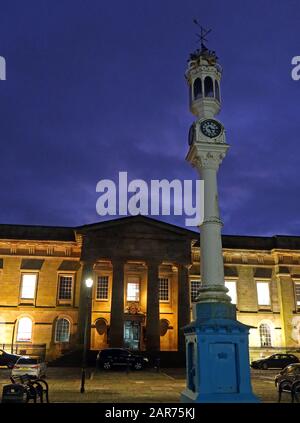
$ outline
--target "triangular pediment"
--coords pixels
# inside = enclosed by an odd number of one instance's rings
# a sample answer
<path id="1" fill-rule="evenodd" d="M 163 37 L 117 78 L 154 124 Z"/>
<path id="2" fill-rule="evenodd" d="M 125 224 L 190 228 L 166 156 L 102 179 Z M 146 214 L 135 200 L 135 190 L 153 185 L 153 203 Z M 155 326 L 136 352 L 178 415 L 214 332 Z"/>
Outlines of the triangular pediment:
<path id="1" fill-rule="evenodd" d="M 143 235 L 169 236 L 182 237 L 192 239 L 197 239 L 198 235 L 197 233 L 181 227 L 144 216 L 139 215 L 137 216 L 132 216 L 110 220 L 88 225 L 85 225 L 76 229 L 79 233 L 90 234 L 90 235 L 99 233 L 118 233 L 119 235 L 128 233 L 132 235 L 137 234 Z"/>

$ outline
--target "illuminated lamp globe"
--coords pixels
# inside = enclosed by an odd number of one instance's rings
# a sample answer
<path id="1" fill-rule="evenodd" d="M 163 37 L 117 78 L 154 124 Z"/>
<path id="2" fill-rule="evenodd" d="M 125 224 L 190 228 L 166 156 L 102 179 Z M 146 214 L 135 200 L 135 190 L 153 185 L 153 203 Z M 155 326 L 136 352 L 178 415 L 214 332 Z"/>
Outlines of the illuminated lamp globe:
<path id="1" fill-rule="evenodd" d="M 93 279 L 91 278 L 87 278 L 85 281 L 85 283 L 87 288 L 91 288 L 93 285 Z"/>

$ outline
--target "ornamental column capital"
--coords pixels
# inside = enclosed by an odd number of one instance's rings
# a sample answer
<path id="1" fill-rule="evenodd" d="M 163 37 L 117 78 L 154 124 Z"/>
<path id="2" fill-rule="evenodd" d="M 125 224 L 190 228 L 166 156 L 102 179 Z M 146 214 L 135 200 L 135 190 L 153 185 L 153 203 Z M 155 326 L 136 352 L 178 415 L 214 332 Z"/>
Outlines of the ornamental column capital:
<path id="1" fill-rule="evenodd" d="M 199 170 L 206 169 L 212 169 L 217 171 L 219 167 L 226 155 L 229 145 L 224 143 L 220 144 L 206 143 L 194 143 L 190 149 L 186 158 L 191 164 Z"/>

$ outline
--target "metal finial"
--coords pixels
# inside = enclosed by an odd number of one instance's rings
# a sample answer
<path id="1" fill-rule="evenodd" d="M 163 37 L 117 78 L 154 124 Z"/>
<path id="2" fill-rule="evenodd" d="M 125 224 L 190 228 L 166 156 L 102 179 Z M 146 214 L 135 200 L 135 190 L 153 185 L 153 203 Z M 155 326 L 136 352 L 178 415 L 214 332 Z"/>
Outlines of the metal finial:
<path id="1" fill-rule="evenodd" d="M 193 21 L 200 29 L 200 34 L 196 33 L 197 38 L 198 36 L 198 41 L 196 42 L 200 42 L 201 50 L 207 50 L 206 45 L 205 47 L 204 41 L 207 42 L 206 36 L 213 30 L 209 29 L 208 30 L 201 26 L 197 20 L 198 19 L 193 19 Z"/>

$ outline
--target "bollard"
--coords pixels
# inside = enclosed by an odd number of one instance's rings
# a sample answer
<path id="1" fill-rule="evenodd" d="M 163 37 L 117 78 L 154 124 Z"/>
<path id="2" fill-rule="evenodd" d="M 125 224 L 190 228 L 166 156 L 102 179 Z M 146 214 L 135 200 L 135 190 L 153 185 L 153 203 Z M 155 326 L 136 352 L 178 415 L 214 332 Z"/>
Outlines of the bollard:
<path id="1" fill-rule="evenodd" d="M 158 356 L 155 360 L 155 367 L 157 372 L 160 372 L 160 359 Z"/>

